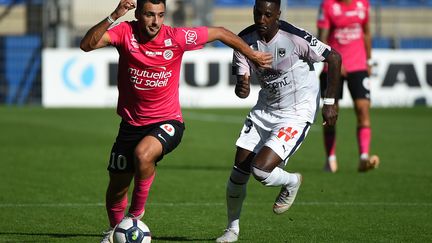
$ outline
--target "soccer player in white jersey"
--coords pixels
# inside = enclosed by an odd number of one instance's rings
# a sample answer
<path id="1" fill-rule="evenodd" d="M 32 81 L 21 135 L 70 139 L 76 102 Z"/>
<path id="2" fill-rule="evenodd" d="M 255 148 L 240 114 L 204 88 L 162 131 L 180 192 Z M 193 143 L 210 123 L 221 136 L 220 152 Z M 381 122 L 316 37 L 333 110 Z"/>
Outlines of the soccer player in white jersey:
<path id="1" fill-rule="evenodd" d="M 185 128 L 179 102 L 179 80 L 181 63 L 184 52 L 202 48 L 206 43 L 219 40 L 245 55 L 256 63 L 263 67 L 269 66 L 272 60 L 271 55 L 253 50 L 240 38 L 223 27 L 207 27 L 203 26 L 191 28 L 181 27 L 174 28 L 163 24 L 165 15 L 165 0 L 140 0 L 136 2 L 132 0 L 121 0 L 116 9 L 106 18 L 90 29 L 81 41 L 81 49 L 88 51 L 108 46 L 114 46 L 119 53 L 118 80 L 117 84 L 119 93 L 117 111 L 121 119 L 118 135 L 111 151 L 108 168 L 110 180 L 106 194 L 106 206 L 109 222 L 109 228 L 105 233 L 101 242 L 111 242 L 113 228 L 124 218 L 128 202 L 127 195 L 132 179 L 134 183 L 131 203 L 126 217 L 141 218 L 145 211 L 145 206 L 156 171 L 155 164 L 162 159 L 164 155 L 174 150 L 180 142 Z M 136 7 L 135 13 L 136 21 L 128 21 L 111 25 L 119 18 Z"/>
<path id="2" fill-rule="evenodd" d="M 273 213 L 281 214 L 290 208 L 294 201 L 302 181 L 302 176 L 298 173 L 289 173 L 283 169 L 286 165 L 289 159 L 298 149 L 308 133 L 310 126 L 314 121 L 319 107 L 320 93 L 320 84 L 313 63 L 327 61 L 329 70 L 328 77 L 328 86 L 326 91 L 322 113 L 324 121 L 327 125 L 335 125 L 337 118 L 337 111 L 335 104 L 340 84 L 340 76 L 341 58 L 339 54 L 307 32 L 279 19 L 281 14 L 280 7 L 280 0 L 256 0 L 253 13 L 255 24 L 243 30 L 239 36 L 254 49 L 272 53 L 273 57 L 272 68 L 262 69 L 257 67 L 238 52 L 234 52 L 233 65 L 233 71 L 237 78 L 235 90 L 236 95 L 241 98 L 248 97 L 250 90 L 250 76 L 255 74 L 261 86 L 258 100 L 247 117 L 236 144 L 237 148 L 234 165 L 227 184 L 226 193 L 228 224 L 222 236 L 216 239 L 216 242 L 233 242 L 238 240 L 240 228 L 239 222 L 242 205 L 246 195 L 246 187 L 251 173 L 257 181 L 268 187 L 282 187 L 273 206 Z"/>

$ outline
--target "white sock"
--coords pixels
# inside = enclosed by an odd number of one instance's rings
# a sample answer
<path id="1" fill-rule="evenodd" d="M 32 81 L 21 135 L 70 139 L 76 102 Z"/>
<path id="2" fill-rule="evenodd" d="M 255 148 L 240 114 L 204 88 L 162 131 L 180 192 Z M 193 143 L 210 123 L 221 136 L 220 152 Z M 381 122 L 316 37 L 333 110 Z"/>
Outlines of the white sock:
<path id="1" fill-rule="evenodd" d="M 228 221 L 227 228 L 231 229 L 238 234 L 239 232 L 239 220 L 243 202 L 246 196 L 246 194 L 247 184 L 240 184 L 240 185 L 233 183 L 230 178 L 227 185 L 226 195 L 227 205 L 227 209 Z"/>
<path id="2" fill-rule="evenodd" d="M 282 186 L 293 185 L 298 183 L 298 179 L 296 175 L 294 174 L 289 173 L 286 171 L 278 167 L 276 167 L 265 180 L 262 181 L 263 184 L 267 186 Z"/>
<path id="3" fill-rule="evenodd" d="M 328 161 L 336 161 L 337 157 L 336 159 L 336 155 L 331 155 L 328 157 Z"/>

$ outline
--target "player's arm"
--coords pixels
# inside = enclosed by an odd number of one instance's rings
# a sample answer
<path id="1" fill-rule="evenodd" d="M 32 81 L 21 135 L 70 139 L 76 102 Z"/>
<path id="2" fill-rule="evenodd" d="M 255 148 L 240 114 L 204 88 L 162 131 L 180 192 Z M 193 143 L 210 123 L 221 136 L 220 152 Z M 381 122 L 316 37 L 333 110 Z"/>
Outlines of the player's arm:
<path id="1" fill-rule="evenodd" d="M 337 105 L 337 101 L 339 92 L 341 85 L 341 77 L 340 79 L 341 71 L 341 67 L 342 59 L 339 53 L 332 49 L 327 56 L 325 60 L 328 64 L 328 76 L 326 92 L 324 95 L 324 102 L 322 110 L 322 114 L 324 121 L 324 125 L 334 126 L 336 123 L 338 115 Z"/>
<path id="2" fill-rule="evenodd" d="M 371 57 L 372 45 L 372 35 L 370 29 L 370 25 L 368 21 L 363 27 L 364 37 L 364 42 L 367 58 L 368 72 L 370 76 L 371 72 L 371 61 L 370 63 L 372 56 Z"/>
<path id="3" fill-rule="evenodd" d="M 239 51 L 241 53 L 259 67 L 266 68 L 271 67 L 272 60 L 272 56 L 270 53 L 266 53 L 255 51 L 248 46 L 242 39 L 230 31 L 222 27 L 208 27 L 208 42 L 212 42 L 218 40 L 222 42 L 235 50 Z"/>
<path id="4" fill-rule="evenodd" d="M 82 50 L 87 52 L 110 45 L 111 41 L 107 31 L 111 24 L 119 18 L 123 16 L 130 10 L 135 8 L 135 4 L 134 0 L 121 0 L 114 12 L 110 14 L 107 18 L 103 20 L 91 28 L 86 34 L 81 41 L 80 46 Z"/>
<path id="5" fill-rule="evenodd" d="M 237 80 L 235 88 L 235 94 L 240 98 L 246 98 L 249 96 L 250 92 L 250 76 L 247 74 L 243 75 L 237 75 Z"/>
<path id="6" fill-rule="evenodd" d="M 330 29 L 318 28 L 318 39 L 322 42 L 326 44 L 328 44 L 329 30 Z"/>

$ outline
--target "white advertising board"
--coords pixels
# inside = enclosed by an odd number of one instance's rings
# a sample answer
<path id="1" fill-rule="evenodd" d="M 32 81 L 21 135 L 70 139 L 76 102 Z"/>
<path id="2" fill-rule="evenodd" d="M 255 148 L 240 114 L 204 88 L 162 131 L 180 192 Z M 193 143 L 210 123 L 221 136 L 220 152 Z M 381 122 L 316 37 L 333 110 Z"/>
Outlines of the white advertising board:
<path id="1" fill-rule="evenodd" d="M 112 48 L 85 53 L 78 49 L 47 49 L 43 50 L 42 91 L 43 106 L 48 107 L 113 107 L 117 104 L 116 72 L 118 56 L 116 50 Z M 370 82 L 372 104 L 376 107 L 409 107 L 418 104 L 425 104 L 432 107 L 432 50 L 418 50 L 414 51 L 400 50 L 374 50 L 372 59 L 376 62 Z M 180 101 L 183 107 L 252 107 L 256 102 L 259 85 L 253 85 L 251 95 L 246 99 L 238 99 L 234 93 L 234 84 L 230 79 L 232 55 L 232 50 L 225 48 L 207 48 L 202 50 L 185 53 L 182 69 L 180 84 Z M 341 106 L 352 106 L 350 95 L 345 86 L 344 97 L 340 102 Z M 318 74 L 323 65 L 316 64 Z"/>

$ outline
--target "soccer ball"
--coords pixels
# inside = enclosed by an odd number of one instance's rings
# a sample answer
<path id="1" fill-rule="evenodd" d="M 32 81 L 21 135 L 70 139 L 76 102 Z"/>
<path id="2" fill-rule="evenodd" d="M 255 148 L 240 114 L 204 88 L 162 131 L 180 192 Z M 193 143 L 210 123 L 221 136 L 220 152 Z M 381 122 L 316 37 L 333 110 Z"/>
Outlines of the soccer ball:
<path id="1" fill-rule="evenodd" d="M 151 243 L 151 236 L 150 231 L 147 225 L 141 221 L 137 219 L 128 218 L 123 220 L 114 228 L 113 241 L 115 243 Z"/>

